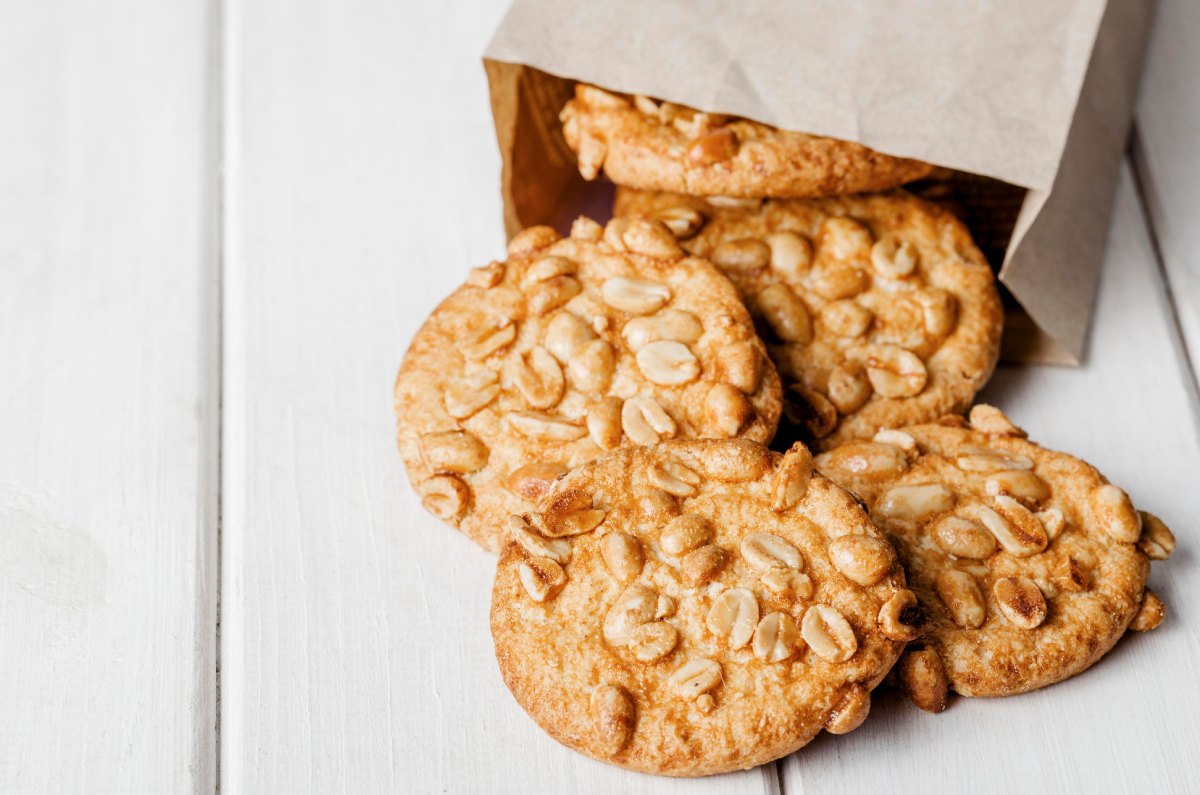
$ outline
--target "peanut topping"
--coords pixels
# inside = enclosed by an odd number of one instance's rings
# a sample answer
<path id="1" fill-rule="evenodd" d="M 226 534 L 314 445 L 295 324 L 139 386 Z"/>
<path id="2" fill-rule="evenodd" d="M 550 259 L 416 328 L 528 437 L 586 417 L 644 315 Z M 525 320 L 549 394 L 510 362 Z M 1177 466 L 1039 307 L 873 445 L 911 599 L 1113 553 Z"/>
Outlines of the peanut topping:
<path id="1" fill-rule="evenodd" d="M 1013 498 L 998 494 L 994 501 L 995 510 L 985 507 L 980 508 L 980 517 L 984 524 L 1008 552 L 1019 557 L 1027 557 L 1044 550 L 1049 542 L 1044 526 L 1039 519 Z"/>
<path id="2" fill-rule="evenodd" d="M 802 500 L 807 492 L 809 482 L 813 474 L 813 458 L 808 448 L 798 442 L 785 454 L 776 473 L 772 488 L 772 506 L 775 512 L 789 510 Z"/>
<path id="3" fill-rule="evenodd" d="M 596 339 L 582 344 L 575 351 L 567 365 L 568 373 L 571 383 L 580 391 L 586 393 L 602 393 L 609 387 L 615 366 L 615 350 L 606 340 Z"/>
<path id="4" fill-rule="evenodd" d="M 1050 492 L 1048 485 L 1040 477 L 1030 470 L 999 471 L 987 477 L 984 490 L 990 495 L 1004 495 L 1014 498 L 1030 509 L 1036 508 L 1040 503 L 1049 498 Z"/>
<path id="5" fill-rule="evenodd" d="M 526 353 L 509 360 L 507 371 L 508 378 L 533 409 L 548 409 L 557 404 L 563 395 L 565 381 L 559 364 L 546 348 L 537 345 Z"/>
<path id="6" fill-rule="evenodd" d="M 561 539 L 548 539 L 535 532 L 524 517 L 512 516 L 508 520 L 506 527 L 510 536 L 529 556 L 547 558 L 562 566 L 570 560 L 571 554 L 571 543 Z"/>
<path id="7" fill-rule="evenodd" d="M 967 572 L 955 569 L 944 569 L 937 574 L 936 587 L 939 596 L 949 611 L 954 621 L 963 628 L 980 628 L 986 619 L 986 605 L 981 591 L 974 577 Z"/>
<path id="8" fill-rule="evenodd" d="M 863 364 L 866 368 L 868 377 L 874 390 L 883 397 L 892 398 L 909 397 L 919 394 L 925 387 L 928 380 L 928 374 L 923 362 L 915 353 L 893 345 L 869 345 L 853 349 L 847 352 L 848 357 Z"/>
<path id="9" fill-rule="evenodd" d="M 776 535 L 761 532 L 747 535 L 740 544 L 741 555 L 751 566 L 761 571 L 768 572 L 774 569 L 785 569 L 802 570 L 804 566 L 803 556 L 791 543 Z"/>
<path id="10" fill-rule="evenodd" d="M 891 597 L 881 608 L 877 618 L 879 626 L 884 635 L 892 640 L 908 642 L 919 636 L 922 617 L 915 594 L 908 590 L 903 590 Z"/>
<path id="11" fill-rule="evenodd" d="M 867 688 L 860 684 L 853 684 L 848 687 L 845 693 L 836 705 L 825 723 L 826 730 L 835 735 L 845 734 L 857 728 L 864 722 L 868 715 L 870 706 L 870 694 Z"/>
<path id="12" fill-rule="evenodd" d="M 812 339 L 812 324 L 807 308 L 802 300 L 786 284 L 776 283 L 765 287 L 757 296 L 757 304 L 760 312 L 776 336 L 782 341 L 807 345 Z"/>
<path id="13" fill-rule="evenodd" d="M 793 232 L 782 232 L 768 235 L 765 240 L 770 249 L 770 265 L 772 270 L 786 279 L 796 280 L 810 268 L 812 257 L 812 247 L 808 240 Z"/>
<path id="14" fill-rule="evenodd" d="M 1025 433 L 1010 420 L 1002 411 L 995 407 L 987 404 L 977 404 L 970 409 L 969 416 L 969 421 L 972 427 L 984 433 L 998 435 L 1020 437 L 1024 437 Z"/>
<path id="15" fill-rule="evenodd" d="M 707 693 L 718 685 L 721 679 L 721 665 L 714 660 L 702 658 L 694 658 L 685 662 L 671 674 L 669 681 L 681 698 L 689 700 L 694 700 Z"/>
<path id="16" fill-rule="evenodd" d="M 759 609 L 755 597 L 749 590 L 742 588 L 732 588 L 721 593 L 713 602 L 706 619 L 706 625 L 712 634 L 725 642 L 731 650 L 739 649 L 749 643 L 758 625 L 759 617 Z"/>
<path id="17" fill-rule="evenodd" d="M 919 256 L 915 247 L 909 241 L 902 241 L 891 235 L 882 238 L 873 245 L 871 252 L 871 261 L 876 271 L 882 276 L 886 278 L 896 279 L 906 277 L 915 269 Z"/>
<path id="18" fill-rule="evenodd" d="M 984 560 L 991 556 L 996 550 L 996 538 L 987 529 L 976 522 L 959 516 L 949 515 L 937 521 L 932 530 L 932 535 L 935 542 L 944 552 L 957 558 Z"/>
<path id="19" fill-rule="evenodd" d="M 603 752 L 611 756 L 619 752 L 629 741 L 634 731 L 636 720 L 636 713 L 633 701 L 627 692 L 619 686 L 605 683 L 595 687 L 590 698 L 590 707 L 594 727 Z"/>
<path id="20" fill-rule="evenodd" d="M 1106 531 L 1115 540 L 1126 543 L 1137 543 L 1141 534 L 1141 517 L 1133 507 L 1128 495 L 1119 488 L 1111 484 L 1104 484 L 1095 488 L 1089 496 L 1089 504 L 1094 521 Z"/>
<path id="21" fill-rule="evenodd" d="M 1165 605 L 1162 601 L 1154 592 L 1147 588 L 1144 593 L 1140 609 L 1130 624 L 1130 629 L 1141 632 L 1152 630 L 1161 624 L 1165 617 L 1166 610 Z"/>
<path id="22" fill-rule="evenodd" d="M 721 243 L 712 250 L 709 258 L 716 266 L 729 270 L 754 270 L 764 268 L 770 263 L 772 252 L 767 243 L 755 238 L 744 238 Z"/>
<path id="23" fill-rule="evenodd" d="M 829 558 L 836 569 L 850 580 L 862 586 L 873 586 L 891 571 L 894 564 L 894 554 L 890 546 L 885 542 L 869 536 L 857 535 L 845 535 L 831 542 L 828 549 Z"/>
<path id="24" fill-rule="evenodd" d="M 541 514 L 545 534 L 551 537 L 559 537 L 576 535 L 590 531 L 599 525 L 605 518 L 607 512 L 593 507 L 593 500 L 590 494 L 577 489 L 555 491 L 549 498 L 549 502 Z"/>
<path id="25" fill-rule="evenodd" d="M 645 315 L 656 311 L 663 307 L 670 298 L 671 294 L 669 287 L 658 282 L 639 278 L 613 277 L 604 282 L 601 289 L 603 300 L 610 306 L 616 309 L 634 314 Z"/>
<path id="26" fill-rule="evenodd" d="M 654 486 L 669 494 L 679 497 L 686 497 L 695 494 L 701 482 L 701 476 L 681 463 L 673 460 L 655 461 L 647 471 L 647 479 Z"/>
<path id="27" fill-rule="evenodd" d="M 640 370 L 647 380 L 657 384 L 673 386 L 685 384 L 696 379 L 700 373 L 700 368 L 695 356 L 685 344 L 674 341 L 662 340 L 647 344 L 635 355 Z"/>
<path id="28" fill-rule="evenodd" d="M 950 510 L 955 505 L 955 495 L 949 488 L 940 483 L 895 486 L 888 490 L 879 501 L 876 509 L 883 517 L 915 522 L 920 522 L 938 513 Z"/>
<path id="29" fill-rule="evenodd" d="M 569 364 L 576 350 L 582 345 L 595 339 L 597 335 L 584 321 L 568 311 L 556 313 L 546 327 L 544 342 L 546 349 L 562 364 Z"/>
<path id="30" fill-rule="evenodd" d="M 621 582 L 628 582 L 641 573 L 643 566 L 643 555 L 641 545 L 637 539 L 625 532 L 616 531 L 605 536 L 602 542 L 602 557 L 607 568 L 614 578 Z"/>
<path id="31" fill-rule="evenodd" d="M 870 310 L 851 300 L 841 300 L 828 303 L 820 311 L 820 322 L 834 334 L 845 338 L 856 338 L 865 333 L 870 326 L 874 315 Z"/>
<path id="32" fill-rule="evenodd" d="M 840 446 L 815 458 L 818 469 L 842 478 L 867 475 L 873 479 L 884 480 L 896 477 L 908 469 L 909 463 L 906 455 L 903 450 L 891 444 L 875 442 L 852 442 Z M 896 496 L 904 505 L 908 504 L 908 492 L 901 492 Z M 912 497 L 919 497 L 919 493 L 912 493 Z"/>
<path id="33" fill-rule="evenodd" d="M 566 576 L 560 565 L 551 558 L 543 557 L 529 557 L 518 565 L 518 573 L 519 579 L 530 598 L 537 602 L 543 602 L 555 595 L 566 584 Z"/>
<path id="34" fill-rule="evenodd" d="M 1152 560 L 1164 560 L 1170 557 L 1175 548 L 1176 541 L 1172 532 L 1160 518 L 1143 510 L 1140 514 L 1142 521 L 1142 533 L 1138 543 L 1139 548 Z"/>
<path id="35" fill-rule="evenodd" d="M 488 450 L 477 437 L 463 431 L 448 431 L 429 434 L 421 437 L 421 452 L 426 463 L 433 471 L 441 473 L 468 473 L 477 471 L 487 464 Z"/>
<path id="36" fill-rule="evenodd" d="M 1034 629 L 1045 620 L 1047 612 L 1046 601 L 1041 591 L 1033 581 L 1025 577 L 1005 577 L 997 580 L 993 587 L 993 593 L 1001 613 L 1008 622 L 1022 629 Z"/>
<path id="37" fill-rule="evenodd" d="M 727 557 L 724 551 L 718 546 L 709 544 L 689 552 L 680 562 L 680 573 L 684 583 L 690 587 L 697 587 L 705 584 L 714 578 L 726 564 Z"/>
<path id="38" fill-rule="evenodd" d="M 698 211 L 685 206 L 679 206 L 661 211 L 655 214 L 655 219 L 663 223 L 677 239 L 684 240 L 694 236 L 698 232 L 705 222 L 704 216 Z"/>
<path id="39" fill-rule="evenodd" d="M 432 514 L 444 520 L 452 520 L 460 518 L 469 505 L 471 494 L 469 487 L 458 477 L 451 475 L 437 475 L 423 481 L 418 487 L 423 507 Z"/>
<path id="40" fill-rule="evenodd" d="M 674 260 L 683 256 L 673 233 L 660 221 L 629 219 L 613 219 L 608 227 L 619 229 L 623 249 L 629 252 L 659 259 Z"/>
<path id="41" fill-rule="evenodd" d="M 704 405 L 706 419 L 715 427 L 719 434 L 728 437 L 736 436 L 751 422 L 754 416 L 753 406 L 743 393 L 731 384 L 725 383 L 716 383 L 707 393 Z"/>
<path id="42" fill-rule="evenodd" d="M 604 619 L 602 629 L 604 639 L 613 646 L 622 647 L 628 643 L 634 630 L 638 627 L 653 620 L 656 612 L 658 598 L 654 591 L 642 585 L 635 584 L 627 588 L 610 609 Z"/>
<path id="43" fill-rule="evenodd" d="M 620 445 L 622 433 L 622 422 L 621 418 L 623 402 L 620 398 L 610 396 L 604 398 L 589 408 L 586 417 L 586 428 L 591 439 L 602 450 L 606 451 L 614 449 Z"/>
<path id="44" fill-rule="evenodd" d="M 868 275 L 857 267 L 834 265 L 826 265 L 817 272 L 812 282 L 812 289 L 823 298 L 832 301 L 851 298 L 861 293 L 870 286 L 870 279 Z"/>
<path id="45" fill-rule="evenodd" d="M 809 607 L 804 616 L 801 628 L 801 635 L 813 652 L 826 661 L 835 663 L 844 662 L 850 659 L 857 650 L 858 644 L 853 630 L 840 611 L 832 606 L 817 604 Z"/>
<path id="46" fill-rule="evenodd" d="M 696 342 L 703 334 L 703 327 L 700 320 L 693 314 L 687 311 L 672 309 L 664 309 L 653 315 L 636 317 L 628 321 L 622 329 L 622 335 L 632 350 L 639 351 L 650 344 L 662 340 L 688 344 Z"/>
<path id="47" fill-rule="evenodd" d="M 630 635 L 629 647 L 636 659 L 641 662 L 648 663 L 656 662 L 671 653 L 678 643 L 678 632 L 675 627 L 668 623 L 661 621 L 656 621 L 640 625 Z"/>
<path id="48" fill-rule="evenodd" d="M 941 659 L 934 649 L 922 649 L 908 652 L 901 658 L 897 666 L 902 690 L 914 705 L 928 712 L 939 713 L 945 709 L 949 688 L 949 682 Z"/>
<path id="49" fill-rule="evenodd" d="M 782 612 L 774 612 L 764 616 L 755 629 L 752 640 L 752 650 L 757 658 L 768 663 L 780 662 L 793 656 L 797 651 L 801 642 L 799 631 L 791 617 Z"/>
<path id="50" fill-rule="evenodd" d="M 785 597 L 793 597 L 797 599 L 810 599 L 814 590 L 811 578 L 807 575 L 792 569 L 782 568 L 774 568 L 762 575 L 760 583 L 774 594 Z"/>
<path id="51" fill-rule="evenodd" d="M 626 400 L 621 411 L 622 428 L 631 441 L 638 445 L 645 446 L 654 444 L 663 439 L 672 438 L 676 432 L 676 424 L 652 397 L 638 396 Z"/>
<path id="52" fill-rule="evenodd" d="M 531 286 L 527 291 L 529 312 L 535 316 L 541 316 L 563 305 L 582 292 L 582 286 L 578 280 L 569 276 L 556 276 Z"/>
<path id="53" fill-rule="evenodd" d="M 684 514 L 672 520 L 661 530 L 659 544 L 666 554 L 677 557 L 709 543 L 715 535 L 711 524 L 707 518 L 697 514 Z"/>

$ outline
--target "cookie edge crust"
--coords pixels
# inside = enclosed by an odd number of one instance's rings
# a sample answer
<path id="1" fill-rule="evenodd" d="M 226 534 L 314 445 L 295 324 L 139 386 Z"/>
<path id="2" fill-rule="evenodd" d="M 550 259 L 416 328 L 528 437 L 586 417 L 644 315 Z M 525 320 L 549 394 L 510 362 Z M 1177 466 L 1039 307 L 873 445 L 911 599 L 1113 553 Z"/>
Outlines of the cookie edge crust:
<path id="1" fill-rule="evenodd" d="M 845 682 L 841 689 L 831 688 L 827 697 L 828 705 L 819 724 L 809 726 L 811 730 L 769 745 L 755 744 L 745 755 L 734 761 L 714 760 L 699 764 L 684 756 L 678 765 L 651 766 L 638 759 L 607 757 L 593 750 L 592 745 L 563 730 L 564 724 L 556 722 L 541 693 L 545 690 L 546 682 L 529 673 L 529 667 L 506 646 L 504 639 L 519 633 L 503 621 L 500 605 L 526 597 L 516 579 L 506 583 L 502 579 L 502 572 L 522 556 L 515 540 L 506 539 L 497 563 L 489 615 L 489 624 L 498 666 L 505 685 L 519 706 L 533 721 L 556 741 L 574 751 L 614 766 L 649 774 L 683 778 L 695 778 L 750 769 L 788 756 L 813 741 L 833 718 L 844 689 L 860 685 L 872 692 L 880 685 L 904 653 L 906 643 L 887 637 L 875 627 L 876 641 L 887 653 L 869 681 Z M 582 477 L 581 471 L 602 465 L 605 459 L 623 457 L 629 458 L 647 450 L 667 450 L 679 446 L 703 446 L 733 443 L 761 445 L 737 439 L 679 439 L 666 441 L 649 448 L 623 448 L 612 451 L 571 471 L 575 477 Z M 843 494 L 874 532 L 873 536 L 890 544 L 885 533 L 874 524 L 869 515 L 853 494 L 814 469 L 811 476 L 813 481 L 822 481 L 831 490 Z M 908 588 L 903 568 L 897 562 L 889 576 L 899 579 L 892 584 L 898 593 Z M 766 449 L 770 467 L 767 477 L 777 470 L 784 454 Z"/>

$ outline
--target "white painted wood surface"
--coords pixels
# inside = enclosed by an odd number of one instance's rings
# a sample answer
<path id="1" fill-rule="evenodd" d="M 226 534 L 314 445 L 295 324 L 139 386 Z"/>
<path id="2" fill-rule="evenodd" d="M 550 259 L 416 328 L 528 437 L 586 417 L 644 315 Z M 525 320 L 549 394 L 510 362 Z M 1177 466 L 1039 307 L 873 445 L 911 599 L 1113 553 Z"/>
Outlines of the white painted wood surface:
<path id="1" fill-rule="evenodd" d="M 486 623 L 493 558 L 426 515 L 409 489 L 393 442 L 390 383 L 412 332 L 468 269 L 502 252 L 496 152 L 479 56 L 506 3 L 256 0 L 226 3 L 219 32 L 215 0 L 114 0 L 101 9 L 66 0 L 24 4 L 0 26 L 0 662 L 0 792 L 210 792 L 218 782 L 226 792 L 667 792 L 1200 790 L 1194 760 L 1200 650 L 1200 527 L 1190 504 L 1200 466 L 1200 415 L 1172 309 L 1200 351 L 1200 240 L 1191 221 L 1200 193 L 1200 84 L 1192 41 L 1200 18 L 1191 0 L 1163 0 L 1141 101 L 1138 163 L 1150 210 L 1145 212 L 1128 171 L 1123 178 L 1088 361 L 1082 369 L 1002 368 L 986 391 L 1041 442 L 1083 455 L 1176 529 L 1181 551 L 1151 574 L 1171 613 L 1156 632 L 1127 637 L 1107 659 L 1074 680 L 1028 696 L 992 701 L 957 699 L 943 716 L 926 716 L 893 696 L 879 696 L 871 721 L 848 737 L 825 737 L 777 766 L 691 783 L 631 774 L 582 758 L 550 741 L 517 707 L 499 680 Z M 221 696 L 218 774 L 215 620 L 218 505 L 221 513 Z M 223 41 L 223 130 L 217 130 L 212 64 Z M 1166 282 L 1154 257 L 1147 216 L 1164 253 Z M 218 163 L 223 169 L 222 231 L 216 226 Z"/>
<path id="2" fill-rule="evenodd" d="M 1200 192 L 1200 47 L 1200 4 L 1194 0 L 1159 0 L 1155 25 L 1149 46 L 1137 109 L 1135 161 L 1175 305 L 1193 363 L 1193 372 L 1200 370 Z"/>
<path id="3" fill-rule="evenodd" d="M 217 398 L 212 166 L 206 3 L 197 1 L 115 0 L 102 4 L 43 0 L 6 4 L 0 29 L 0 715 L 0 793 L 161 793 L 211 790 L 215 782 L 216 454 Z"/>

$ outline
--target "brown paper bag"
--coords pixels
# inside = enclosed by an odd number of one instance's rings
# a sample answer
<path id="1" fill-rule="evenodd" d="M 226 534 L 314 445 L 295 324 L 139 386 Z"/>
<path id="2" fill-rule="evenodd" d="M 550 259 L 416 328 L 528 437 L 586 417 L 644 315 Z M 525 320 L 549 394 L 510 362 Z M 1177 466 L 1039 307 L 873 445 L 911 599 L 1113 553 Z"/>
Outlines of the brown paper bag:
<path id="1" fill-rule="evenodd" d="M 577 80 L 791 129 L 860 142 L 878 151 L 927 161 L 954 170 L 954 192 L 981 247 L 999 268 L 999 278 L 1028 316 L 1011 318 L 1005 340 L 1006 359 L 1077 363 L 1081 358 L 1152 10 L 1152 0 L 795 0 L 785 3 L 750 0 L 665 1 L 515 0 L 490 44 L 484 59 L 503 168 L 501 181 L 508 234 L 532 224 L 547 223 L 563 228 L 580 212 L 605 220 L 611 213 L 612 185 L 582 181 L 556 118 Z"/>

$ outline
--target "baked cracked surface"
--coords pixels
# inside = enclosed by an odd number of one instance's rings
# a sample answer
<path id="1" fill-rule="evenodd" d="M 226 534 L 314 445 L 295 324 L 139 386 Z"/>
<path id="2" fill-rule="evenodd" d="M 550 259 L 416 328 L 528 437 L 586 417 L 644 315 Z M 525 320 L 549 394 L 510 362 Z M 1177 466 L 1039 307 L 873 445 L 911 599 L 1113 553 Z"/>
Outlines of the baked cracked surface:
<path id="1" fill-rule="evenodd" d="M 773 197 L 808 197 L 885 190 L 928 175 L 933 167 L 919 161 L 889 156 L 852 142 L 783 130 L 752 121 L 701 112 L 686 107 L 641 96 L 619 95 L 581 82 L 561 113 L 565 141 L 576 153 L 581 174 L 590 181 L 602 171 L 616 184 L 642 189 L 679 192 L 702 196 Z"/>
<path id="2" fill-rule="evenodd" d="M 862 497 L 877 525 L 890 536 L 925 615 L 924 632 L 898 667 L 899 682 L 918 705 L 935 712 L 945 706 L 946 687 L 968 696 L 1002 696 L 1034 690 L 1067 679 L 1098 661 L 1128 628 L 1151 629 L 1163 618 L 1162 602 L 1145 586 L 1151 559 L 1164 559 L 1175 546 L 1170 532 L 1154 515 L 1136 512 L 1127 495 L 1084 461 L 1031 443 L 999 410 L 981 403 L 971 410 L 969 425 L 958 418 L 881 433 L 875 441 L 850 443 L 816 457 L 818 470 Z"/>
<path id="3" fill-rule="evenodd" d="M 669 441 L 649 448 L 620 450 L 577 468 L 555 484 L 533 513 L 511 519 L 509 541 L 498 561 L 490 621 L 502 677 L 520 705 L 557 741 L 598 759 L 643 772 L 692 777 L 751 767 L 791 753 L 824 729 L 841 734 L 858 727 L 869 711 L 870 692 L 894 663 L 906 639 L 914 638 L 915 599 L 889 545 L 851 495 L 813 471 L 811 455 L 801 444 L 782 455 L 745 440 Z"/>
<path id="4" fill-rule="evenodd" d="M 771 200 L 721 200 L 619 189 L 615 209 L 617 215 L 664 220 L 687 252 L 708 258 L 736 283 L 754 317 L 784 383 L 786 428 L 780 429 L 785 444 L 798 437 L 822 449 L 854 439 L 869 438 L 879 429 L 920 423 L 967 409 L 996 366 L 1003 325 L 1003 311 L 990 268 L 960 221 L 942 208 L 902 191 L 821 199 Z"/>
<path id="5" fill-rule="evenodd" d="M 438 306 L 416 334 L 400 368 L 394 392 L 399 446 L 411 482 L 427 509 L 494 552 L 500 548 L 504 522 L 512 514 L 528 511 L 559 475 L 607 450 L 622 446 L 652 444 L 666 438 L 741 437 L 766 443 L 773 437 L 781 408 L 779 381 L 733 285 L 709 263 L 683 254 L 668 230 L 658 222 L 615 220 L 606 227 L 581 218 L 566 239 L 547 227 L 532 227 L 513 239 L 506 259 L 473 270 L 465 283 Z"/>

